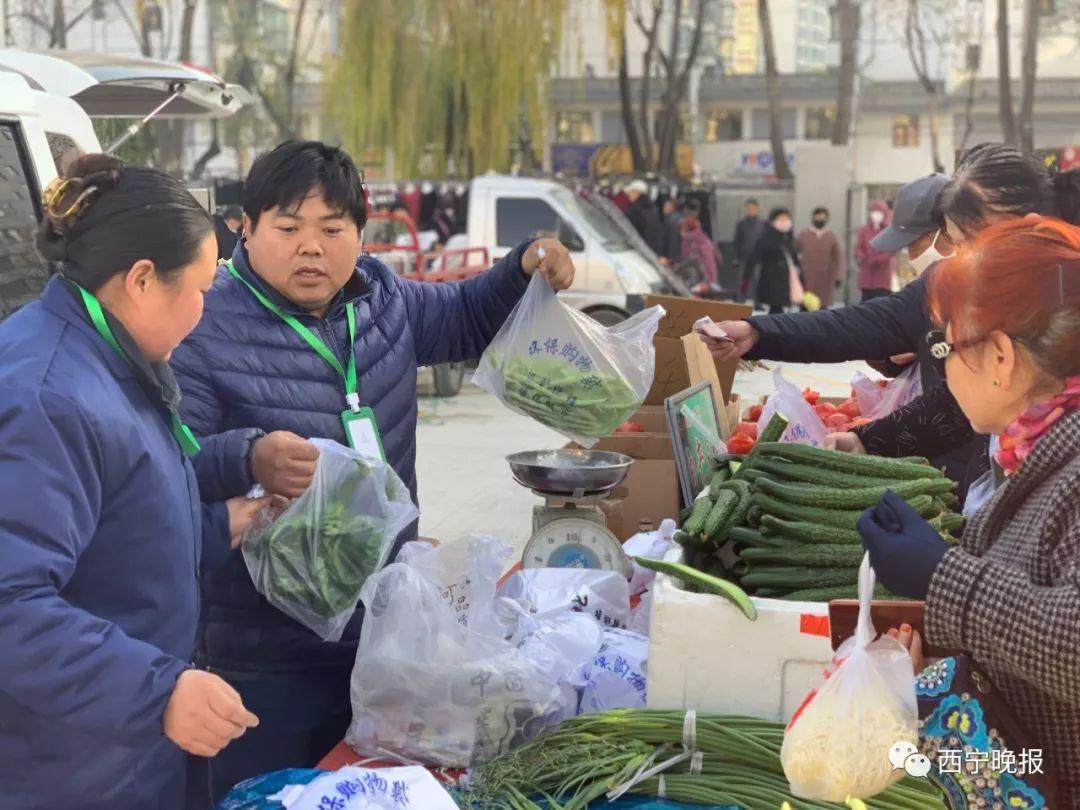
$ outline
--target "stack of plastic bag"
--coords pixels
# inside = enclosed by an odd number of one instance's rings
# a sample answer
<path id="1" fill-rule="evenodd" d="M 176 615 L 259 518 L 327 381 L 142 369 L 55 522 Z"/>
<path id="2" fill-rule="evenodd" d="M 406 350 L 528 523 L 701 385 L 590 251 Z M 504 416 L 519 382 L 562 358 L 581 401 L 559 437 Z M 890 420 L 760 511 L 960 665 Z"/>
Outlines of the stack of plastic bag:
<path id="1" fill-rule="evenodd" d="M 616 708 L 645 708 L 647 693 L 646 666 L 648 653 L 648 637 L 628 630 L 605 629 L 603 642 L 597 655 L 576 673 L 575 683 L 582 691 L 580 707 L 580 713 L 598 712 Z"/>
<path id="2" fill-rule="evenodd" d="M 351 683 L 353 718 L 346 740 L 359 753 L 460 768 L 483 762 L 524 744 L 546 728 L 577 713 L 578 693 L 565 681 L 570 673 L 597 654 L 602 638 L 595 621 L 570 613 L 560 616 L 556 627 L 548 620 L 534 617 L 515 602 L 494 598 L 495 586 L 506 547 L 492 549 L 492 538 L 474 538 L 460 559 L 469 584 L 471 601 L 464 622 L 447 598 L 443 584 L 428 577 L 438 567 L 444 576 L 453 576 L 446 547 L 420 554 L 410 551 L 410 563 L 396 562 L 369 579 L 360 595 L 367 609 Z M 444 557 L 438 566 L 426 558 L 433 554 Z"/>
<path id="3" fill-rule="evenodd" d="M 537 568 L 518 571 L 499 588 L 498 596 L 518 601 L 531 614 L 541 618 L 552 618 L 566 612 L 581 613 L 590 616 L 602 627 L 626 628 L 630 614 L 630 593 L 627 580 L 618 572 L 586 569 L 552 568 Z"/>
<path id="4" fill-rule="evenodd" d="M 783 377 L 779 368 L 773 370 L 773 380 L 775 391 L 766 401 L 759 420 L 759 425 L 766 426 L 775 413 L 779 413 L 788 420 L 788 425 L 781 437 L 781 441 L 821 446 L 826 438 L 828 431 L 821 419 L 810 405 L 806 402 L 798 388 Z"/>

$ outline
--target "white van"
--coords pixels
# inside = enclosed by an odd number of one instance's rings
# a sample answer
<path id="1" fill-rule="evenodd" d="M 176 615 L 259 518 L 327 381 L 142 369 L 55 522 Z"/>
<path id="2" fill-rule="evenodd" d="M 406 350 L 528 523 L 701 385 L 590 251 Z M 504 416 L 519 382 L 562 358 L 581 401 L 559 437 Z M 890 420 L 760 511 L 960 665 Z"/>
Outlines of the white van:
<path id="1" fill-rule="evenodd" d="M 470 185 L 468 211 L 468 245 L 475 247 L 486 247 L 493 261 L 499 259 L 524 240 L 542 234 L 557 237 L 571 252 L 577 272 L 572 288 L 560 296 L 607 326 L 616 323 L 643 308 L 645 295 L 654 294 L 686 294 L 685 289 L 663 271 L 627 224 L 623 228 L 608 214 L 560 184 L 550 180 L 494 175 L 486 175 L 473 179 Z"/>
<path id="2" fill-rule="evenodd" d="M 39 295 L 50 272 L 36 252 L 34 241 L 41 214 L 41 191 L 57 175 L 60 162 L 71 152 L 102 152 L 89 116 L 132 118 L 135 122 L 128 136 L 153 117 L 224 117 L 232 114 L 252 99 L 247 91 L 206 72 L 180 64 L 137 58 L 74 52 L 39 53 L 0 48 L 0 264 L 0 320 Z"/>

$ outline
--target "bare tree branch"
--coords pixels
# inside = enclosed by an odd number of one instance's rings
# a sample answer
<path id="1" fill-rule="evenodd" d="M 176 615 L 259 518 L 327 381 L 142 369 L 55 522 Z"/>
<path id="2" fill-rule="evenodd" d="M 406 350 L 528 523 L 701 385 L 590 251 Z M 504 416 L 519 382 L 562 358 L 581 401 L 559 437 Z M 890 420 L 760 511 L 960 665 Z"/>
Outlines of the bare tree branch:
<path id="1" fill-rule="evenodd" d="M 1022 149 L 1029 152 L 1034 151 L 1034 105 L 1037 65 L 1037 55 L 1039 24 L 1039 8 L 1037 0 L 1025 0 L 1022 56 L 1021 63 L 1021 76 L 1022 80 L 1019 127 L 1020 144 Z"/>
<path id="2" fill-rule="evenodd" d="M 1002 123 L 1004 140 L 1011 144 L 1017 144 L 1018 140 L 1012 96 L 1012 86 L 1010 66 L 1010 49 L 1008 16 L 1009 8 L 1009 0 L 998 0 L 998 12 L 996 28 L 998 55 L 998 72 L 999 112 Z"/>

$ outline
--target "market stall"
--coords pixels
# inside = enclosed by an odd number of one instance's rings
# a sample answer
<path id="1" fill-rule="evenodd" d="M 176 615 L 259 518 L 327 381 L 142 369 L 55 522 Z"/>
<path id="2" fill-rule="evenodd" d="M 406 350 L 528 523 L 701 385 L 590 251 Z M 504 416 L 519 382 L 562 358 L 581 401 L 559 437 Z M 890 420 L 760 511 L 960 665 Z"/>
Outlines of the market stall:
<path id="1" fill-rule="evenodd" d="M 858 380 L 850 401 L 827 402 L 776 377 L 777 392 L 762 403 L 743 402 L 731 391 L 735 364 L 715 364 L 694 332 L 738 313 L 725 304 L 682 302 L 665 314 L 658 300 L 632 323 L 607 329 L 585 322 L 538 291 L 499 333 L 476 378 L 511 408 L 563 432 L 572 444 L 510 455 L 506 474 L 536 494 L 531 538 L 517 557 L 497 538 L 477 536 L 439 545 L 407 544 L 395 562 L 365 573 L 355 597 L 367 610 L 352 678 L 353 721 L 346 739 L 311 770 L 238 787 L 225 808 L 441 807 L 433 797 L 418 805 L 407 793 L 439 789 L 438 800 L 460 808 L 638 807 L 657 799 L 699 806 L 825 808 L 846 806 L 912 810 L 944 807 L 939 791 L 912 764 L 918 742 L 912 664 L 898 644 L 873 640 L 872 610 L 896 609 L 890 594 L 875 589 L 854 521 L 889 488 L 948 535 L 960 528 L 952 482 L 924 461 L 856 457 L 818 447 L 825 432 L 895 405 L 911 392 Z M 858 710 L 830 695 L 857 670 L 867 673 Z M 844 621 L 858 615 L 858 627 L 834 643 L 829 602 Z M 417 778 L 416 766 L 436 779 L 392 792 L 395 781 Z M 379 502 L 395 502 L 392 478 Z"/>

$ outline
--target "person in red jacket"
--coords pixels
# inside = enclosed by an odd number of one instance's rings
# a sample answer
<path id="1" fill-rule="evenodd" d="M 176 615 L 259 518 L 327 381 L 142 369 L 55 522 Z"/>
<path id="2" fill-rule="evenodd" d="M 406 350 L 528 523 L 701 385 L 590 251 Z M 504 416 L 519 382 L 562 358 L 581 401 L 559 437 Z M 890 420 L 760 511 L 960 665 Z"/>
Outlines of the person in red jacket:
<path id="1" fill-rule="evenodd" d="M 887 227 L 889 219 L 889 209 L 885 202 L 876 201 L 870 206 L 869 221 L 858 231 L 855 257 L 858 268 L 858 280 L 862 295 L 862 301 L 888 296 L 892 291 L 892 254 L 880 251 L 872 247 L 870 242 Z"/>
<path id="2" fill-rule="evenodd" d="M 680 226 L 681 246 L 681 256 L 684 261 L 695 260 L 700 271 L 701 281 L 710 286 L 718 283 L 718 271 L 723 260 L 715 245 L 702 228 L 700 220 L 701 206 L 696 200 L 689 200 L 683 209 L 683 220 Z"/>

